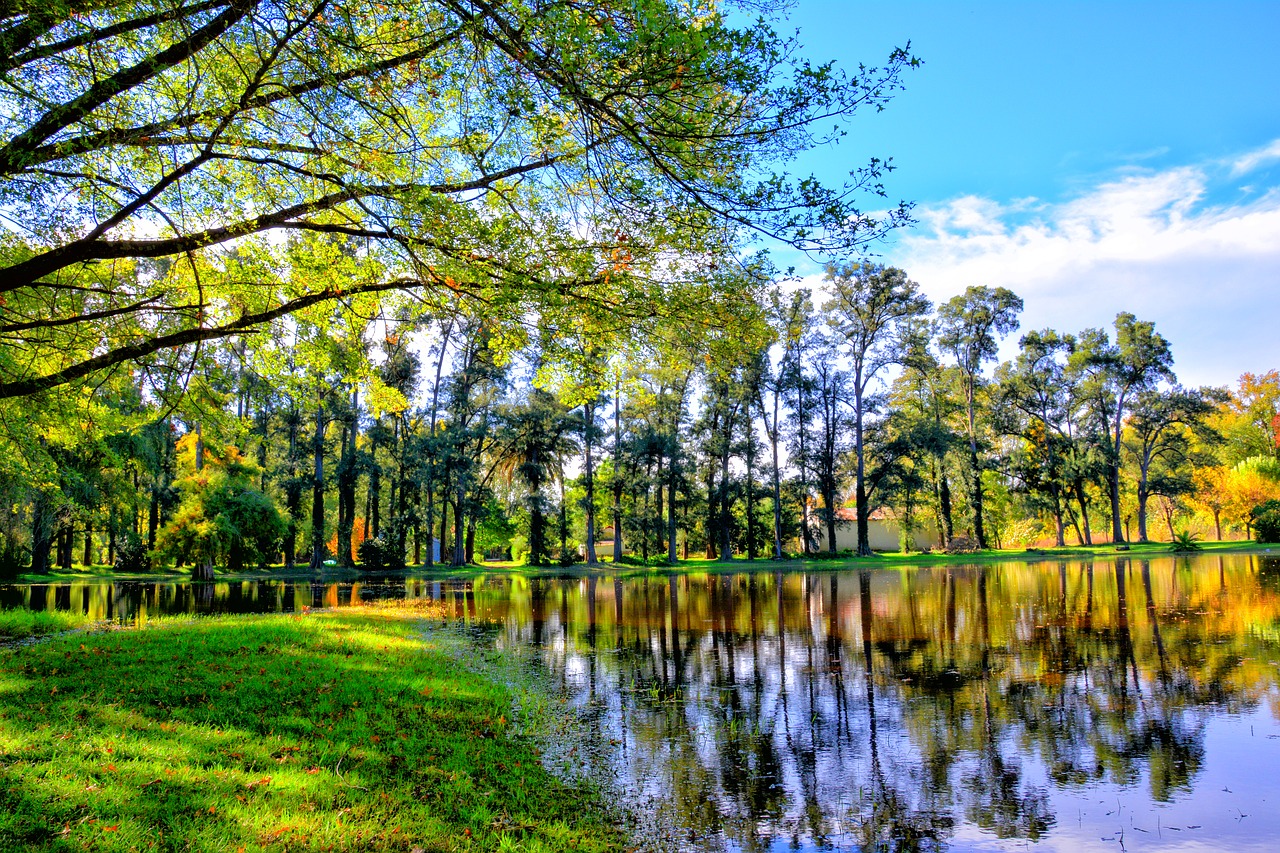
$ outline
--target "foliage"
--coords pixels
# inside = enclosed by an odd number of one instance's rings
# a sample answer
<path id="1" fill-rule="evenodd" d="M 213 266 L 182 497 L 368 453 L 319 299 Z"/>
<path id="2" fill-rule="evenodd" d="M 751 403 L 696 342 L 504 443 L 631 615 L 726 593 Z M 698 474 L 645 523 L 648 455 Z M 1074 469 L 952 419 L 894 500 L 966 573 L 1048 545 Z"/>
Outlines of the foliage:
<path id="1" fill-rule="evenodd" d="M 196 344 L 260 329 L 288 313 L 324 319 L 339 298 L 367 317 L 407 305 L 442 314 L 459 296 L 486 307 L 508 343 L 519 343 L 527 315 L 583 317 L 601 337 L 626 338 L 637 324 L 714 317 L 714 306 L 743 292 L 727 272 L 754 230 L 810 250 L 852 250 L 908 218 L 905 204 L 873 217 L 859 210 L 860 198 L 880 199 L 886 161 L 874 158 L 839 188 L 774 172 L 778 162 L 837 137 L 859 107 L 881 108 L 916 61 L 907 50 L 893 50 L 883 68 L 860 68 L 855 76 L 801 59 L 798 43 L 775 33 L 765 15 L 741 28 L 711 3 L 464 4 L 445 1 L 191 3 L 157 13 L 151 0 L 126 0 L 79 14 L 77 4 L 53 4 L 5 29 L 0 97 L 7 120 L 0 138 L 0 202 L 28 230 L 0 245 L 7 323 L 20 323 L 27 345 L 0 352 L 0 398 L 33 394 L 141 359 L 158 366 L 168 392 L 179 390 L 184 358 Z"/>
<path id="2" fill-rule="evenodd" d="M 1182 530 L 1176 532 L 1171 543 L 1170 550 L 1176 553 L 1187 553 L 1200 551 L 1202 547 L 1199 541 L 1199 536 L 1193 532 L 1188 530 Z"/>
<path id="3" fill-rule="evenodd" d="M 1250 511 L 1249 516 L 1255 530 L 1257 541 L 1264 543 L 1280 543 L 1280 500 L 1272 499 L 1256 506 Z"/>
<path id="4" fill-rule="evenodd" d="M 117 572 L 134 574 L 150 572 L 152 568 L 152 559 L 145 543 L 139 535 L 130 532 L 118 547 L 114 567 Z"/>
<path id="5" fill-rule="evenodd" d="M 361 568 L 367 571 L 373 571 L 388 568 L 388 543 L 381 536 L 362 540 L 358 547 L 358 558 Z"/>
<path id="6" fill-rule="evenodd" d="M 201 460 L 195 436 L 189 435 L 179 444 L 182 463 L 189 473 L 177 483 L 183 499 L 172 519 L 159 533 L 156 544 L 157 555 L 193 564 L 204 562 L 222 565 L 234 571 L 249 563 L 265 565 L 275 560 L 286 524 L 270 498 L 252 486 L 253 478 L 258 472 L 256 466 L 244 459 L 237 449 L 229 446 L 217 453 L 213 447 L 205 449 L 205 459 Z"/>
<path id="7" fill-rule="evenodd" d="M 510 537 L 510 545 L 512 561 L 518 564 L 522 564 L 529 553 L 528 538 L 522 534 L 517 533 Z"/>

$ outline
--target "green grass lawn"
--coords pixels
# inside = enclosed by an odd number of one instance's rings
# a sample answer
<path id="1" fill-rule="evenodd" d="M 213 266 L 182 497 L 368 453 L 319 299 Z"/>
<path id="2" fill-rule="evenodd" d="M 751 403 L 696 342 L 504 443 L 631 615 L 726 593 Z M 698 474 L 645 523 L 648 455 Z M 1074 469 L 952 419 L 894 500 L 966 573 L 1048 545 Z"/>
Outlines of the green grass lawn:
<path id="1" fill-rule="evenodd" d="M 435 612 L 401 605 L 282 616 L 224 617 L 164 621 L 149 629 L 73 634 L 0 651 L 0 850 L 192 850 L 597 851 L 621 849 L 622 838 L 593 796 L 564 785 L 544 770 L 532 740 L 512 736 L 512 693 L 459 663 L 463 640 L 443 631 L 422 635 L 422 618 Z"/>

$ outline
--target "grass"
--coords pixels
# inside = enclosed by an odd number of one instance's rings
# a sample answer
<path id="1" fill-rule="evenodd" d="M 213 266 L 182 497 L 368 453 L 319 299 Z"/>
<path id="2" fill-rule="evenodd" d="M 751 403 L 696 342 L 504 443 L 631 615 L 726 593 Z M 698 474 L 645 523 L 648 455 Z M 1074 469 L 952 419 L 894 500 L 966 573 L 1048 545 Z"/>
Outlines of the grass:
<path id="1" fill-rule="evenodd" d="M 446 632 L 420 633 L 424 611 L 397 604 L 294 615 L 167 620 L 149 629 L 63 636 L 0 651 L 0 851 L 175 850 L 547 851 L 620 849 L 623 841 L 594 796 L 564 785 L 544 770 L 532 739 L 513 735 L 509 689 L 461 665 L 463 640 Z"/>
<path id="2" fill-rule="evenodd" d="M 83 627 L 91 621 L 85 615 L 62 611 L 31 611 L 19 609 L 2 609 L 0 613 L 0 641 L 23 639 L 57 633 Z"/>

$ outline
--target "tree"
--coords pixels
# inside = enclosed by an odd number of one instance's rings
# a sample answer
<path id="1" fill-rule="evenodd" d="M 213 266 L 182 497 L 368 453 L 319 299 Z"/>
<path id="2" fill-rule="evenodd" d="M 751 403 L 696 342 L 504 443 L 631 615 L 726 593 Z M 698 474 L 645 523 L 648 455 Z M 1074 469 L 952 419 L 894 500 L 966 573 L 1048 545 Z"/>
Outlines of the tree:
<path id="1" fill-rule="evenodd" d="M 1019 328 L 1018 315 L 1023 307 L 1023 300 L 1007 289 L 971 285 L 964 294 L 953 298 L 939 308 L 939 346 L 954 358 L 960 373 L 965 396 L 971 484 L 970 501 L 975 537 L 980 548 L 987 547 L 982 515 L 983 486 L 977 422 L 977 393 L 983 381 L 982 372 L 984 363 L 995 358 L 999 339 Z"/>
<path id="2" fill-rule="evenodd" d="M 0 353 L 0 399 L 32 395 L 133 362 L 181 370 L 181 354 L 202 342 L 251 333 L 280 318 L 328 302 L 367 303 L 407 290 L 429 310 L 442 308 L 461 293 L 517 324 L 528 313 L 594 312 L 640 324 L 678 315 L 668 289 L 650 279 L 677 249 L 729 258 L 749 233 L 763 233 L 807 249 L 852 249 L 907 219 L 905 205 L 871 217 L 856 206 L 868 193 L 879 202 L 885 160 L 873 159 L 839 188 L 771 173 L 769 163 L 830 140 L 830 125 L 884 103 L 916 60 L 904 49 L 853 77 L 801 60 L 797 42 L 779 37 L 764 20 L 739 30 L 718 10 L 654 0 L 634 5 L 391 0 L 375 4 L 336 0 L 214 0 L 177 5 L 127 0 L 84 9 L 79 4 L 10 5 L 0 15 L 0 101 L 7 119 L 0 137 L 0 202 L 26 232 L 0 243 L 1 331 L 24 340 Z M 361 252 L 334 264 L 330 238 L 362 241 Z"/>
<path id="3" fill-rule="evenodd" d="M 1024 454 L 1016 468 L 1026 488 L 1046 497 L 1055 522 L 1055 541 L 1058 548 L 1065 545 L 1063 515 L 1068 476 L 1068 437 L 1063 430 L 1069 417 L 1070 397 L 1066 379 L 1066 359 L 1075 346 L 1075 339 L 1047 329 L 1024 335 L 1020 342 L 1020 353 L 1014 361 L 1003 365 L 997 370 L 996 415 L 1002 432 L 1017 435 L 1024 441 Z"/>
<path id="4" fill-rule="evenodd" d="M 1214 411 L 1216 402 L 1222 402 L 1226 395 L 1216 389 L 1186 389 L 1176 386 L 1167 390 L 1143 389 L 1134 398 L 1132 413 L 1127 424 L 1127 433 L 1138 470 L 1136 487 L 1139 542 L 1148 542 L 1147 523 L 1147 502 L 1153 495 L 1175 498 L 1193 491 L 1190 460 L 1191 444 L 1190 431 L 1204 432 L 1206 418 Z"/>
<path id="5" fill-rule="evenodd" d="M 848 383 L 845 372 L 838 367 L 838 341 L 824 336 L 814 366 L 813 373 L 816 407 L 819 424 L 812 457 L 817 488 L 823 503 L 821 519 L 826 528 L 827 550 L 833 554 L 837 552 L 836 529 L 839 523 L 840 493 L 843 478 L 841 465 L 842 457 L 846 449 L 845 430 L 847 425 L 843 411 L 845 404 L 843 392 Z"/>
<path id="6" fill-rule="evenodd" d="M 1113 542 L 1124 542 L 1120 501 L 1121 458 L 1124 421 L 1136 394 L 1157 388 L 1161 380 L 1173 382 L 1172 354 L 1167 340 L 1154 331 L 1154 323 L 1139 321 L 1130 313 L 1122 312 L 1115 318 L 1116 343 L 1112 345 L 1104 332 L 1094 329 L 1081 333 L 1075 357 L 1085 378 L 1084 390 L 1097 420 L 1109 433 L 1106 463 L 1112 525 Z"/>
<path id="7" fill-rule="evenodd" d="M 775 560 L 783 558 L 782 475 L 779 452 L 783 431 L 783 401 L 796 374 L 800 372 L 799 357 L 806 333 L 812 324 L 813 310 L 810 290 L 801 290 L 791 293 L 787 300 L 778 289 L 770 291 L 769 321 L 782 349 L 776 367 L 764 361 L 757 405 L 758 405 L 770 445 L 771 455 L 770 474 L 772 487 L 773 521 L 773 556 Z M 802 549 L 808 552 L 808 536 L 806 531 L 802 536 L 804 542 Z"/>
<path id="8" fill-rule="evenodd" d="M 260 471 L 234 447 L 214 448 L 204 443 L 198 432 L 186 434 L 178 446 L 179 464 L 186 474 L 177 483 L 183 498 L 171 521 L 158 532 L 156 553 L 192 564 L 194 578 L 200 579 L 202 567 L 221 564 L 231 571 L 238 571 L 249 563 L 265 565 L 276 556 L 286 525 L 271 499 L 253 486 L 253 479 Z"/>
<path id="9" fill-rule="evenodd" d="M 529 565 L 540 566 L 550 565 L 550 547 L 547 536 L 546 519 L 547 502 L 543 491 L 552 481 L 563 480 L 564 462 L 579 449 L 572 436 L 577 426 L 576 419 L 550 393 L 534 388 L 524 403 L 504 409 L 501 413 L 501 434 L 496 452 L 499 458 L 498 469 L 508 482 L 517 478 L 525 487 L 525 501 L 529 515 Z"/>
<path id="10" fill-rule="evenodd" d="M 900 269 L 864 263 L 842 266 L 828 265 L 826 279 L 833 286 L 833 298 L 823 306 L 830 322 L 843 343 L 843 351 L 849 362 L 848 376 L 852 386 L 854 472 L 857 519 L 857 555 L 871 556 L 864 438 L 867 415 L 872 404 L 871 389 L 886 367 L 901 362 L 908 353 L 913 322 L 930 312 L 931 304 L 919 291 L 919 287 Z"/>

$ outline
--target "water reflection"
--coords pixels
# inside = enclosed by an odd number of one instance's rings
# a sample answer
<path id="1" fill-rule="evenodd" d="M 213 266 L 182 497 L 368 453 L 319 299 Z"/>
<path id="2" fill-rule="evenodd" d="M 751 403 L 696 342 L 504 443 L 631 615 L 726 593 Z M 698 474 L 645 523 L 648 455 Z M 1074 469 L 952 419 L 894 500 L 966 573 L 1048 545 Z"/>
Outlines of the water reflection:
<path id="1" fill-rule="evenodd" d="M 398 578 L 374 578 L 359 582 L 331 583 L 285 580 L 261 580 L 209 583 L 83 582 L 0 586 L 0 608 L 19 608 L 40 611 L 68 611 L 86 615 L 89 619 L 139 625 L 157 616 L 235 613 L 288 613 L 307 607 L 342 607 L 379 599 L 427 598 L 440 599 L 454 593 L 474 600 L 469 584 Z M 468 611 L 462 608 L 455 614 L 460 618 L 475 617 L 474 606 Z"/>
<path id="2" fill-rule="evenodd" d="M 1271 849 L 1277 824 L 1264 800 L 1280 795 L 1272 769 L 1280 756 L 1275 667 L 1280 661 L 1279 567 L 1267 559 L 1231 557 L 959 568 L 819 575 L 765 573 L 636 579 L 496 578 L 477 583 L 466 618 L 498 624 L 500 645 L 527 650 L 559 678 L 626 788 L 677 831 L 675 848 L 710 850 L 891 850 L 1010 848 L 1032 843 L 1051 849 L 1147 849 L 1195 841 L 1207 846 Z"/>

